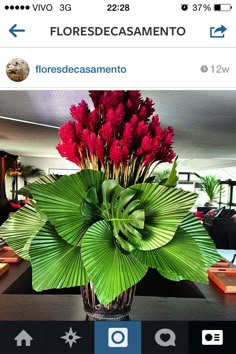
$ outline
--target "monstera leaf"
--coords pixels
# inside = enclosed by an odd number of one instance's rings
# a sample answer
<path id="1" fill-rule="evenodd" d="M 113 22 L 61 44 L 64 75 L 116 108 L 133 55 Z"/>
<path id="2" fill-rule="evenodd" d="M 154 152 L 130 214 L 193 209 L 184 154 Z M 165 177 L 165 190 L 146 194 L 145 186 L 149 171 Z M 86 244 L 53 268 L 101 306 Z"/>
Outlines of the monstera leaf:
<path id="1" fill-rule="evenodd" d="M 187 192 L 180 189 L 170 188 L 153 183 L 145 183 L 132 186 L 123 191 L 115 203 L 112 210 L 112 216 L 110 220 L 113 225 L 115 235 L 119 235 L 121 231 L 127 240 L 126 244 L 129 243 L 137 248 L 141 250 L 150 250 L 158 248 L 168 243 L 174 236 L 178 226 L 182 221 L 187 212 L 193 205 L 197 196 L 195 193 Z"/>
<path id="2" fill-rule="evenodd" d="M 144 210 L 139 208 L 140 201 L 136 199 L 133 199 L 137 193 L 130 189 L 126 189 L 120 193 L 118 201 L 113 199 L 113 202 L 111 210 L 111 216 L 110 221 L 113 226 L 113 231 L 115 236 L 121 245 L 125 250 L 130 250 L 129 244 L 135 246 L 139 246 L 142 239 L 142 235 L 139 230 L 144 228 L 145 213 Z M 127 238 L 129 242 L 125 242 L 125 240 L 122 236 L 123 234 L 125 238 Z"/>

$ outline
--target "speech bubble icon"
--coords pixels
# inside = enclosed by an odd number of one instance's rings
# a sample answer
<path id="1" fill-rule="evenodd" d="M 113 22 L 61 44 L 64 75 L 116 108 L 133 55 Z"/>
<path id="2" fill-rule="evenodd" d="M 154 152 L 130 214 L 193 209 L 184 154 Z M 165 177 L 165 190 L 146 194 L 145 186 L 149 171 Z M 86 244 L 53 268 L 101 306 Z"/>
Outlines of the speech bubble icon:
<path id="1" fill-rule="evenodd" d="M 174 332 L 171 329 L 165 328 L 158 330 L 155 335 L 155 340 L 157 344 L 163 347 L 176 346 L 175 342 L 176 338 L 176 336 Z"/>

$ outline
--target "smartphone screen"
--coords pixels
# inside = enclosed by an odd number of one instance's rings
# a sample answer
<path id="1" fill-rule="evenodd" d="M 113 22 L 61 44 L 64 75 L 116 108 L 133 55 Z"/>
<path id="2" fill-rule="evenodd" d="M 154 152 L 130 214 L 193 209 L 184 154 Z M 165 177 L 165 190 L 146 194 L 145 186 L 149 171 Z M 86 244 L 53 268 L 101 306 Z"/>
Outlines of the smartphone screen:
<path id="1" fill-rule="evenodd" d="M 22 262 L 11 264 L 0 280 L 0 331 L 1 349 L 4 354 L 30 353 L 137 354 L 200 354 L 235 353 L 234 333 L 236 326 L 236 130 L 235 5 L 233 1 L 226 3 L 141 0 L 109 1 L 14 1 L 1 1 L 0 96 L 0 239 Z"/>

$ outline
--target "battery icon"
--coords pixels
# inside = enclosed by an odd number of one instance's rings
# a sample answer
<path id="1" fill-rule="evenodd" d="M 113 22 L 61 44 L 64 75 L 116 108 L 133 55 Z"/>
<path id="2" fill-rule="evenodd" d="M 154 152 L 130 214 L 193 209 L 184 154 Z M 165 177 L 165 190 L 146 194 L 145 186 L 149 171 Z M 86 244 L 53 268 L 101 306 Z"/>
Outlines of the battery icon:
<path id="1" fill-rule="evenodd" d="M 214 11 L 231 11 L 232 9 L 232 8 L 231 4 L 214 4 Z"/>

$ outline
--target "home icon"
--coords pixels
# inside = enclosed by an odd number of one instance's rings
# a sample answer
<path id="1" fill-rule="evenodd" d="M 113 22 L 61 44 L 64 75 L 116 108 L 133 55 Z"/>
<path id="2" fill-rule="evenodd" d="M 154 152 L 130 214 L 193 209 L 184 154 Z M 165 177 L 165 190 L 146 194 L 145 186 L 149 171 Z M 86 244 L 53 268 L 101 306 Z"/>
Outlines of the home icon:
<path id="1" fill-rule="evenodd" d="M 24 346 L 28 347 L 31 346 L 31 341 L 34 339 L 24 330 L 23 330 L 14 338 L 16 341 L 16 343 L 17 347 L 21 347 Z"/>

